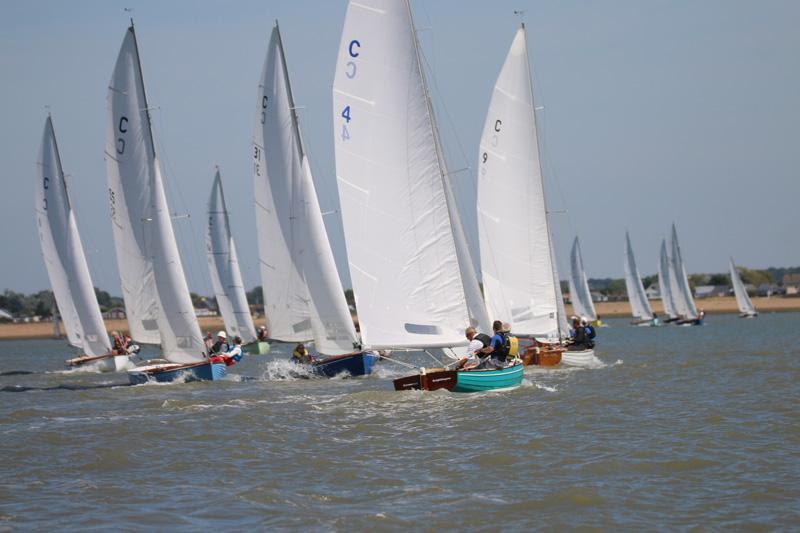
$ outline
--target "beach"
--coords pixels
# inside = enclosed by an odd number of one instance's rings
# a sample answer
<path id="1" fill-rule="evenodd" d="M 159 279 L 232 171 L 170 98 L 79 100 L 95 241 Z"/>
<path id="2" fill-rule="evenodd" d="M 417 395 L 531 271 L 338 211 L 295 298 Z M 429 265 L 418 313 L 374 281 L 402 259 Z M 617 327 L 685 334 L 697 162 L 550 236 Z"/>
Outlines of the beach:
<path id="1" fill-rule="evenodd" d="M 53 322 L 46 321 L 37 323 L 5 324 L 0 324 L 0 339 L 22 339 L 53 338 Z M 758 312 L 777 312 L 800 311 L 800 298 L 770 297 L 772 298 L 752 298 L 753 303 Z M 739 313 L 734 297 L 715 297 L 696 300 L 697 308 L 702 309 L 708 314 Z M 630 315 L 630 307 L 628 301 L 594 303 L 599 317 L 624 317 Z M 224 328 L 224 323 L 221 316 L 197 317 L 202 332 L 210 331 L 214 333 Z M 127 332 L 128 328 L 126 319 L 105 320 L 107 331 Z M 650 302 L 655 312 L 663 315 L 663 308 L 659 299 Z M 574 314 L 570 304 L 566 304 L 566 311 L 568 315 Z M 263 322 L 256 320 L 258 326 Z"/>

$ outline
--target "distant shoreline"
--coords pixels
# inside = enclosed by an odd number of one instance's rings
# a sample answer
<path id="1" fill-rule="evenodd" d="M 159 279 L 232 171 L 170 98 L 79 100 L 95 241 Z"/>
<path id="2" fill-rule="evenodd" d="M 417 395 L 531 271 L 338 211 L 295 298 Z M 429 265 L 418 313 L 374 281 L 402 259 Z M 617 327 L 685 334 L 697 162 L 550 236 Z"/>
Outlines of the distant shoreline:
<path id="1" fill-rule="evenodd" d="M 16 340 L 46 338 L 53 338 L 53 326 L 51 322 L 39 322 L 37 323 L 11 324 L 0 324 L 0 340 Z M 773 312 L 800 311 L 800 298 L 772 297 L 768 298 L 753 298 L 753 304 L 758 312 Z M 702 309 L 708 314 L 738 313 L 735 297 L 715 297 L 696 300 L 698 309 Z M 630 317 L 630 306 L 626 300 L 616 302 L 601 302 L 595 304 L 598 315 L 602 318 L 613 317 Z M 210 331 L 214 333 L 225 328 L 221 317 L 214 317 L 199 317 L 198 321 L 202 332 Z M 105 320 L 107 331 L 127 332 L 128 328 L 127 321 L 123 319 Z M 663 314 L 663 309 L 660 301 L 655 300 L 650 302 L 657 314 Z M 566 309 L 568 316 L 574 312 L 568 303 Z"/>

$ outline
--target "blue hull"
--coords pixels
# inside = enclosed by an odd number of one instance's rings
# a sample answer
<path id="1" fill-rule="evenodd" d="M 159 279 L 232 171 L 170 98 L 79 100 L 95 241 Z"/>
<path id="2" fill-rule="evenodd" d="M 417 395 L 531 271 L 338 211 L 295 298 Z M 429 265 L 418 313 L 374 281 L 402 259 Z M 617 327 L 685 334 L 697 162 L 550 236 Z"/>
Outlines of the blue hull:
<path id="1" fill-rule="evenodd" d="M 128 372 L 129 378 L 131 384 L 141 384 L 149 382 L 157 382 L 162 383 L 180 380 L 187 382 L 194 381 L 214 381 L 223 378 L 226 374 L 226 365 L 222 363 L 205 363 L 198 365 L 194 365 L 173 369 L 157 370 L 144 370 L 138 371 L 135 369 Z"/>
<path id="2" fill-rule="evenodd" d="M 358 376 L 369 375 L 378 357 L 371 353 L 360 353 L 358 354 L 332 357 L 313 364 L 313 368 L 315 373 L 329 377 L 333 377 L 339 374 L 346 373 L 352 376 Z"/>
<path id="3" fill-rule="evenodd" d="M 454 392 L 477 392 L 506 389 L 517 387 L 521 384 L 524 372 L 524 364 L 517 364 L 515 366 L 503 369 L 495 370 L 457 371 L 457 381 L 455 387 L 451 390 Z"/>

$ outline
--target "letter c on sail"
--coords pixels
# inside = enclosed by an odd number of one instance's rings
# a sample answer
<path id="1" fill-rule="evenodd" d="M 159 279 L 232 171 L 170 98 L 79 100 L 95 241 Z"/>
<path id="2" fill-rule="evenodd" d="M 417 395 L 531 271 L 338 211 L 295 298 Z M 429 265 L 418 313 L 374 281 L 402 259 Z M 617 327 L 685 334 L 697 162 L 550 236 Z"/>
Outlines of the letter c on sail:
<path id="1" fill-rule="evenodd" d="M 358 57 L 360 55 L 359 52 L 355 51 L 354 52 L 354 48 L 360 48 L 361 46 L 360 42 L 357 40 L 352 40 L 349 44 L 348 51 L 350 56 L 354 58 Z"/>
<path id="2" fill-rule="evenodd" d="M 123 116 L 120 118 L 118 130 L 122 133 L 126 133 L 127 131 L 127 127 L 123 128 L 123 124 L 127 125 L 128 121 L 127 117 Z"/>
<path id="3" fill-rule="evenodd" d="M 500 126 L 502 125 L 502 121 L 498 119 L 497 121 L 496 119 L 494 130 L 497 132 L 501 131 L 500 130 Z"/>

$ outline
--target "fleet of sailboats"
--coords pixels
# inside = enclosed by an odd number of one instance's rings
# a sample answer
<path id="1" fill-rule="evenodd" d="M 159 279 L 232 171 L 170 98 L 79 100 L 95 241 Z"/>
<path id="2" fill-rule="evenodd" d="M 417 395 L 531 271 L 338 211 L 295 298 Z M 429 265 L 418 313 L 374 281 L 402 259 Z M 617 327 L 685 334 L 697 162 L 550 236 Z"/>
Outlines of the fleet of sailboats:
<path id="1" fill-rule="evenodd" d="M 382 350 L 453 353 L 465 346 L 465 325 L 490 332 L 492 316 L 508 319 L 514 335 L 531 341 L 531 346 L 550 346 L 566 364 L 583 365 L 596 361 L 593 349 L 564 351 L 569 333 L 544 189 L 525 24 L 517 30 L 492 92 L 479 146 L 475 211 L 479 228 L 480 277 L 474 266 L 441 141 L 409 0 L 361 0 L 348 2 L 333 83 L 334 138 L 336 174 L 349 270 L 358 309 L 360 331 L 356 331 L 328 238 L 295 103 L 279 27 L 272 28 L 258 87 L 252 157 L 259 260 L 267 324 L 272 340 L 289 343 L 312 342 L 324 358 L 313 363 L 316 373 L 369 375 Z M 106 157 L 111 219 L 122 291 L 131 336 L 138 343 L 159 345 L 163 358 L 127 370 L 132 382 L 169 381 L 179 378 L 211 380 L 225 376 L 225 365 L 209 359 L 193 307 L 176 242 L 155 143 L 133 22 L 123 40 L 109 85 Z M 43 256 L 69 342 L 86 353 L 69 364 L 92 363 L 105 372 L 128 368 L 128 356 L 113 356 L 94 292 L 59 156 L 52 120 L 47 116 L 37 164 L 36 211 Z M 257 336 L 242 280 L 220 174 L 217 168 L 209 200 L 206 249 L 213 290 L 228 332 L 252 344 Z M 658 280 L 666 321 L 696 325 L 704 323 L 691 292 L 674 223 L 668 238 L 661 241 Z M 466 372 L 443 366 L 395 381 L 395 387 L 472 391 L 516 387 L 522 379 L 522 363 L 500 369 Z M 627 230 L 622 264 L 634 325 L 659 325 L 643 285 Z M 574 312 L 596 324 L 597 320 L 577 235 L 570 250 L 569 292 Z M 741 317 L 757 316 L 732 258 L 730 276 Z"/>

